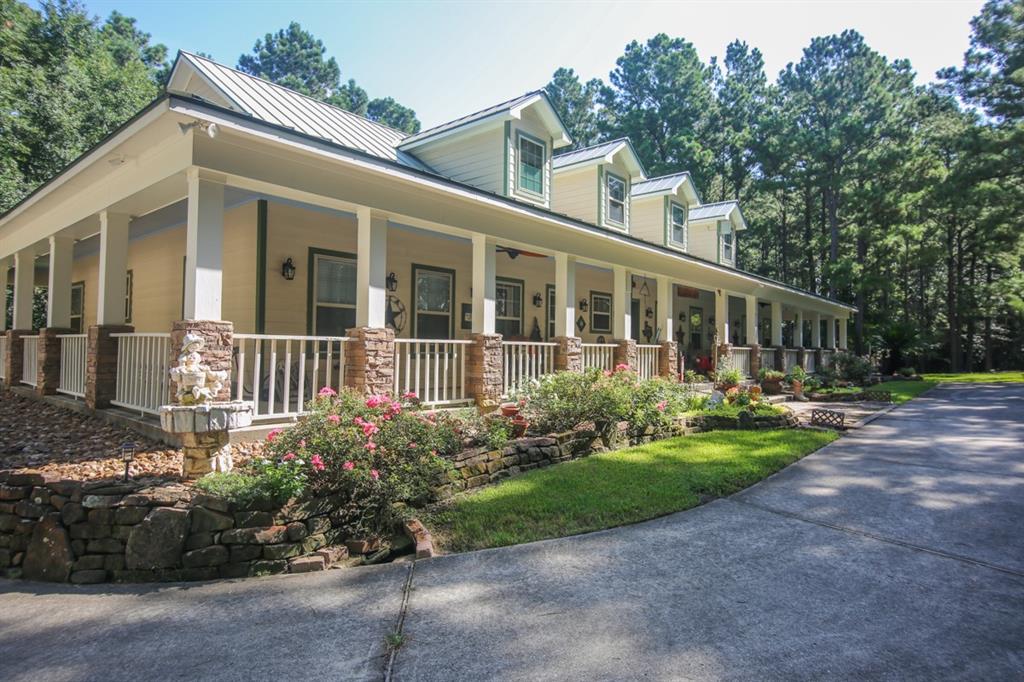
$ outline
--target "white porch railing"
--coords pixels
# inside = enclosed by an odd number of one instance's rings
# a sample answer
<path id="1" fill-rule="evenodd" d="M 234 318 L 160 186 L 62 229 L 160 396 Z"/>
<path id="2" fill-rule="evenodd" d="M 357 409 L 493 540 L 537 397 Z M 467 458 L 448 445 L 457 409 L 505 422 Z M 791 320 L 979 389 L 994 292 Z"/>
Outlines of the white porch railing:
<path id="1" fill-rule="evenodd" d="M 424 404 L 436 406 L 449 405 L 469 402 L 466 378 L 466 364 L 468 349 L 472 342 L 463 340 L 395 339 L 395 379 L 394 390 L 396 394 L 414 392 Z"/>
<path id="2" fill-rule="evenodd" d="M 235 334 L 232 364 L 232 399 L 252 402 L 254 418 L 290 418 L 303 414 L 308 401 L 326 386 L 338 391 L 345 385 L 345 343 L 351 339 L 344 337 Z"/>
<path id="3" fill-rule="evenodd" d="M 118 340 L 115 397 L 111 404 L 149 414 L 157 414 L 159 406 L 169 403 L 170 333 L 124 333 L 110 335 Z"/>
<path id="4" fill-rule="evenodd" d="M 808 373 L 812 373 L 816 371 L 816 363 L 815 352 L 812 350 L 804 350 L 803 369 Z"/>
<path id="5" fill-rule="evenodd" d="M 60 343 L 60 370 L 58 392 L 81 398 L 85 396 L 87 353 L 87 336 L 83 334 L 75 334 L 71 335 L 59 335 Z"/>
<path id="6" fill-rule="evenodd" d="M 790 349 L 786 349 L 784 359 L 784 370 L 787 372 L 791 370 L 794 366 L 802 365 L 801 358 L 800 359 L 801 351 Z"/>
<path id="7" fill-rule="evenodd" d="M 616 344 L 594 344 L 582 343 L 582 365 L 583 369 L 595 368 L 611 371 L 614 367 L 614 352 Z"/>
<path id="8" fill-rule="evenodd" d="M 636 347 L 636 361 L 637 367 L 634 368 L 638 376 L 643 379 L 648 379 L 658 375 L 659 367 L 659 355 L 661 349 L 659 345 L 654 345 L 638 344 Z"/>
<path id="9" fill-rule="evenodd" d="M 0 332 L 0 379 L 6 380 L 6 352 L 7 346 L 6 335 L 4 332 Z"/>
<path id="10" fill-rule="evenodd" d="M 747 347 L 732 347 L 732 363 L 733 367 L 739 370 L 746 377 L 750 377 L 750 371 L 751 349 Z"/>
<path id="11" fill-rule="evenodd" d="M 558 343 L 546 342 L 526 342 L 502 341 L 503 357 L 503 394 L 507 395 L 525 382 L 553 372 L 554 368 L 554 353 Z"/>
<path id="12" fill-rule="evenodd" d="M 23 361 L 21 382 L 33 387 L 37 387 L 38 355 L 38 350 L 39 336 L 25 336 L 23 339 Z"/>
<path id="13" fill-rule="evenodd" d="M 772 348 L 762 348 L 760 352 L 760 367 L 765 369 L 772 370 L 775 368 L 776 356 L 776 349 Z"/>

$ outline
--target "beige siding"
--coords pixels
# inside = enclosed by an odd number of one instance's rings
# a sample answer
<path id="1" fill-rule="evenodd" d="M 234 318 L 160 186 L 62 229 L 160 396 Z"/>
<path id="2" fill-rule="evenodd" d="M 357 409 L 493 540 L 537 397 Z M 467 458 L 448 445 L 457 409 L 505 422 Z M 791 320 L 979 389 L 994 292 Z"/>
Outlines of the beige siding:
<path id="1" fill-rule="evenodd" d="M 688 227 L 688 251 L 693 255 L 714 262 L 718 263 L 718 244 L 717 221 L 691 222 Z"/>
<path id="2" fill-rule="evenodd" d="M 133 273 L 132 307 L 133 311 L 132 323 L 138 332 L 164 332 L 170 330 L 172 322 L 181 318 L 184 256 L 185 252 L 185 226 L 179 225 L 129 242 L 128 267 Z M 255 303 L 256 203 L 252 202 L 225 212 L 223 317 L 235 322 L 237 331 L 250 331 L 254 323 Z M 84 311 L 84 326 L 96 325 L 98 281 L 98 253 L 76 259 L 73 264 L 72 282 L 85 282 Z"/>
<path id="3" fill-rule="evenodd" d="M 596 167 L 589 167 L 581 170 L 558 173 L 554 175 L 554 180 L 552 200 L 552 210 L 590 223 L 597 224 L 597 210 L 598 202 L 597 191 L 598 183 Z"/>
<path id="4" fill-rule="evenodd" d="M 504 133 L 503 127 L 498 126 L 475 134 L 455 135 L 423 146 L 414 150 L 416 156 L 443 175 L 491 192 L 503 193 Z"/>
<path id="5" fill-rule="evenodd" d="M 665 196 L 655 195 L 632 200 L 631 233 L 634 236 L 656 244 L 662 245 L 666 244 L 665 235 Z"/>

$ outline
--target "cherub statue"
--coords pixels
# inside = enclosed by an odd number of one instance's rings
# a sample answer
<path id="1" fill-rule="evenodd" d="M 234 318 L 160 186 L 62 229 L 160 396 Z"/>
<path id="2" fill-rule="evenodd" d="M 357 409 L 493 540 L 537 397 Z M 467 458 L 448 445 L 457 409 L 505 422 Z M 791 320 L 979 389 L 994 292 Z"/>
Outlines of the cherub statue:
<path id="1" fill-rule="evenodd" d="M 188 332 L 183 339 L 182 351 L 178 358 L 178 365 L 170 370 L 171 380 L 177 385 L 176 396 L 179 403 L 185 405 L 203 404 L 213 402 L 220 391 L 227 376 L 227 372 L 212 370 L 201 362 L 201 351 L 206 341 L 196 333 Z"/>

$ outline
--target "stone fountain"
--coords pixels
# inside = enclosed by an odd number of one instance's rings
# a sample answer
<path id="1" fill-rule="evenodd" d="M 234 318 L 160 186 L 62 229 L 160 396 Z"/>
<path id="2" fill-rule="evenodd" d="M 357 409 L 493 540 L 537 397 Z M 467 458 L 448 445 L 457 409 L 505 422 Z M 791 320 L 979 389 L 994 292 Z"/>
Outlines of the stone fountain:
<path id="1" fill-rule="evenodd" d="M 175 404 L 160 407 L 161 427 L 167 432 L 181 435 L 184 449 L 183 474 L 186 478 L 195 478 L 211 472 L 228 472 L 233 466 L 229 442 L 229 430 L 249 426 L 252 418 L 252 405 L 243 401 L 214 402 L 227 378 L 227 372 L 211 370 L 209 366 L 203 363 L 202 356 L 205 340 L 199 334 L 187 333 L 183 339 L 181 353 L 177 359 L 177 365 L 170 370 L 170 377 L 175 386 Z"/>

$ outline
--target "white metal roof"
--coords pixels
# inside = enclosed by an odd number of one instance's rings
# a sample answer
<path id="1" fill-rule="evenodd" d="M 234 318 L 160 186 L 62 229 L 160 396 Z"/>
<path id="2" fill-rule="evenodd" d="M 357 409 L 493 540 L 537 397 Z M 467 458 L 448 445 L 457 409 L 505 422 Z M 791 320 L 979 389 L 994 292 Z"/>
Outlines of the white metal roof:
<path id="1" fill-rule="evenodd" d="M 190 68 L 197 72 L 205 82 L 218 91 L 233 104 L 233 108 L 263 121 L 288 128 L 423 170 L 431 170 L 426 165 L 410 155 L 398 150 L 397 145 L 408 137 L 405 133 L 254 76 L 238 71 L 191 53 L 180 52 L 170 83 L 174 86 L 179 70 Z M 180 89 L 183 94 L 194 94 Z"/>
<path id="2" fill-rule="evenodd" d="M 693 200 L 699 202 L 700 198 L 689 172 L 682 172 L 634 182 L 631 187 L 631 197 L 666 194 L 671 195 L 676 193 L 681 185 L 689 185 L 687 194 L 692 195 Z"/>
<path id="3" fill-rule="evenodd" d="M 614 156 L 622 151 L 626 151 L 626 164 L 636 176 L 643 178 L 645 173 L 642 163 L 628 138 L 619 138 L 610 141 L 560 154 L 552 159 L 553 170 L 557 171 L 572 167 L 582 166 L 597 163 L 603 160 L 607 162 Z"/>
<path id="4" fill-rule="evenodd" d="M 701 205 L 690 208 L 689 213 L 689 217 L 691 221 L 699 220 L 722 219 L 728 218 L 732 211 L 739 208 L 738 202 L 734 200 L 731 201 L 719 202 Z"/>

